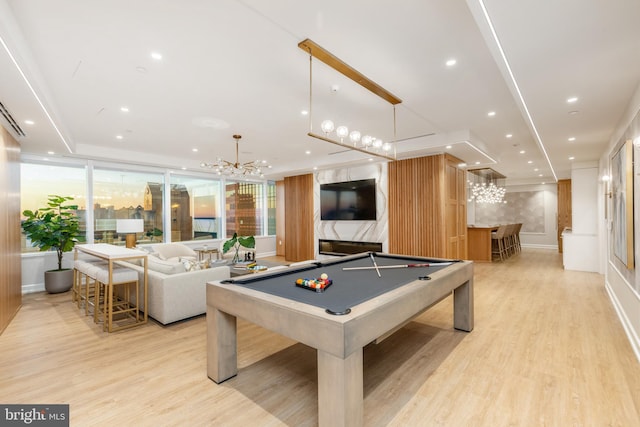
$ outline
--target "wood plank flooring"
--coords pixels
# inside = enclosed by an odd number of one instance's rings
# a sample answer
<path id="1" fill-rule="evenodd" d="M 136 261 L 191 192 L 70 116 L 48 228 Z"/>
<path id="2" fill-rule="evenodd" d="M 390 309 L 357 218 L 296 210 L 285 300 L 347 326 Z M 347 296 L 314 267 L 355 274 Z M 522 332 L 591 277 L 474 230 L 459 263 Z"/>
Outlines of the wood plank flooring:
<path id="1" fill-rule="evenodd" d="M 561 258 L 554 250 L 526 249 L 503 263 L 475 264 L 475 330 L 469 333 L 452 330 L 452 301 L 450 296 L 378 345 L 368 345 L 364 351 L 365 426 L 640 426 L 640 368 L 605 291 L 603 277 L 594 273 L 562 271 Z M 316 360 L 314 350 L 243 321 L 239 322 L 239 375 L 219 386 L 206 377 L 206 324 L 204 316 L 164 327 L 156 323 L 107 335 L 70 302 L 69 293 L 54 295 L 40 293 L 25 296 L 22 309 L 0 337 L 0 403 L 46 404 L 69 403 L 72 426 L 313 426 L 317 425 Z"/>

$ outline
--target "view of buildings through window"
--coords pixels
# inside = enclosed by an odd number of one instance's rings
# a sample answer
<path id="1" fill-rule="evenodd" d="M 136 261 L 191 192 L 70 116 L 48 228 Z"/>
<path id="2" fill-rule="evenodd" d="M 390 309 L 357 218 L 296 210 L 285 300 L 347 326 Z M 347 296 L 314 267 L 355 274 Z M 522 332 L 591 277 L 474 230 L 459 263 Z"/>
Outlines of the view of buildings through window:
<path id="1" fill-rule="evenodd" d="M 125 169 L 110 169 L 95 167 L 92 174 L 87 173 L 87 166 L 46 165 L 33 163 L 21 163 L 22 183 L 22 210 L 46 206 L 47 196 L 53 194 L 64 196 L 71 195 L 78 207 L 82 233 L 81 241 L 90 241 L 124 245 L 125 236 L 120 236 L 116 231 L 116 220 L 121 219 L 144 219 L 144 231 L 137 234 L 137 244 L 167 241 L 187 241 L 197 239 L 215 239 L 232 236 L 235 231 L 240 235 L 266 235 L 275 235 L 275 183 L 222 181 L 218 179 L 172 175 L 161 172 L 142 172 Z M 165 234 L 165 176 L 169 177 L 170 198 L 169 202 L 171 231 Z M 92 189 L 92 210 L 88 216 L 87 187 Z M 89 216 L 93 218 L 93 230 L 88 230 L 86 220 Z M 30 248 L 29 242 L 23 239 L 23 251 L 35 250 Z M 87 182 L 87 176 L 93 176 L 92 183 Z"/>

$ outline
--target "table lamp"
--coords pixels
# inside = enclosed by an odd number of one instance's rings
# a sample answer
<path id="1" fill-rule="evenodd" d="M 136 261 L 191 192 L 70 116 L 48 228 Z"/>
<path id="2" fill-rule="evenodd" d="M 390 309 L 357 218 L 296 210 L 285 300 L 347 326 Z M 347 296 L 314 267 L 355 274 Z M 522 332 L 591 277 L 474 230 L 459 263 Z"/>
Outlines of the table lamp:
<path id="1" fill-rule="evenodd" d="M 144 232 L 144 223 L 143 219 L 117 219 L 116 222 L 116 232 L 119 234 L 126 234 L 126 248 L 132 248 L 136 246 L 136 233 Z"/>

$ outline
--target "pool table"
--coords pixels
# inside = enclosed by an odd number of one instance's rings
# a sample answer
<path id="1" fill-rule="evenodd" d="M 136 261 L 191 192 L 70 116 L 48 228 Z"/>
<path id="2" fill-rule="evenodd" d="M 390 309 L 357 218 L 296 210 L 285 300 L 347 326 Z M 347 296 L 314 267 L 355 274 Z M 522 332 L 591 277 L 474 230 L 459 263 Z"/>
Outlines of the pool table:
<path id="1" fill-rule="evenodd" d="M 272 272 L 258 273 L 230 280 L 207 283 L 207 376 L 218 384 L 237 375 L 237 335 L 236 316 L 317 349 L 319 426 L 361 426 L 363 421 L 363 347 L 392 333 L 436 303 L 453 293 L 454 302 L 453 327 L 468 332 L 473 329 L 474 319 L 473 290 L 473 263 L 469 261 L 447 260 L 378 253 L 363 253 Z M 298 278 L 317 278 L 326 273 L 333 283 L 321 293 L 295 285 Z M 416 264 L 430 264 L 430 266 L 412 266 Z"/>

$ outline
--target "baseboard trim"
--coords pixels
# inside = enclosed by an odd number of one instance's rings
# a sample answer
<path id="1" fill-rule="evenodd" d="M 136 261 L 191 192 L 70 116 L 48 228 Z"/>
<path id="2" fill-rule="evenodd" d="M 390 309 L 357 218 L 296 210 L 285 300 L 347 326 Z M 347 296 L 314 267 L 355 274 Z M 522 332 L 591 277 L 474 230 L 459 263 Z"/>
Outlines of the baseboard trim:
<path id="1" fill-rule="evenodd" d="M 558 250 L 558 246 L 557 245 L 553 245 L 533 244 L 527 244 L 523 243 L 520 245 L 524 248 L 530 248 L 549 249 L 553 249 Z"/>
<path id="2" fill-rule="evenodd" d="M 611 288 L 608 281 L 605 279 L 605 288 L 615 310 L 631 345 L 633 351 L 639 363 L 640 361 L 640 339 L 634 329 L 632 324 L 629 320 L 624 311 L 615 294 Z"/>
<path id="3" fill-rule="evenodd" d="M 40 292 L 44 292 L 45 288 L 44 283 L 38 283 L 34 284 L 28 284 L 22 285 L 21 289 L 23 295 L 26 294 Z"/>

